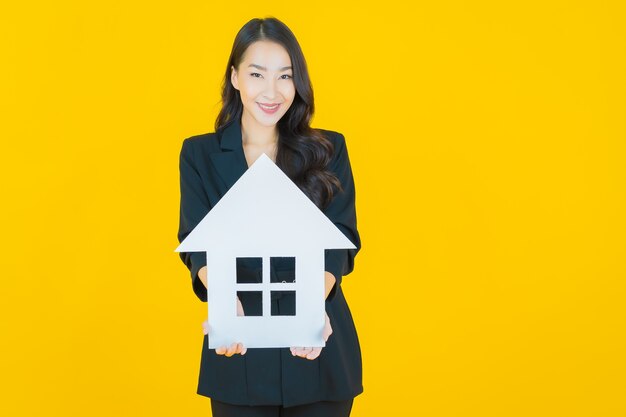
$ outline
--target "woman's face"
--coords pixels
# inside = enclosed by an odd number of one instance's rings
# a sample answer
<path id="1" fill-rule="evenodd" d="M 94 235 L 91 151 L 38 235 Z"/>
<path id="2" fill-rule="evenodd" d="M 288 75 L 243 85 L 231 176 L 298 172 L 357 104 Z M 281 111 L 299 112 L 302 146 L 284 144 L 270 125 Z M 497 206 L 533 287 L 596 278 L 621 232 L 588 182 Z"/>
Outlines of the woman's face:
<path id="1" fill-rule="evenodd" d="M 239 90 L 243 106 L 244 117 L 251 118 L 261 125 L 272 126 L 278 122 L 291 106 L 295 96 L 295 88 L 293 80 L 293 72 L 289 55 L 282 45 L 269 41 L 258 41 L 251 44 L 246 51 L 238 68 L 232 68 L 231 81 L 235 89 Z"/>

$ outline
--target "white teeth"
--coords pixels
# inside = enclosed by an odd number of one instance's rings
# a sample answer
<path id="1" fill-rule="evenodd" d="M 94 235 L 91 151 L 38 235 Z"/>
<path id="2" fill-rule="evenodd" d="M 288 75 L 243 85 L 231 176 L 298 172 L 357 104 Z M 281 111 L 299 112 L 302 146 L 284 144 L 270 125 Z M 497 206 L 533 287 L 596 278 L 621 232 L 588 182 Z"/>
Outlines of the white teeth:
<path id="1" fill-rule="evenodd" d="M 269 110 L 274 109 L 278 106 L 278 104 L 271 106 L 267 106 L 260 103 L 259 104 L 260 106 L 264 108 Z"/>

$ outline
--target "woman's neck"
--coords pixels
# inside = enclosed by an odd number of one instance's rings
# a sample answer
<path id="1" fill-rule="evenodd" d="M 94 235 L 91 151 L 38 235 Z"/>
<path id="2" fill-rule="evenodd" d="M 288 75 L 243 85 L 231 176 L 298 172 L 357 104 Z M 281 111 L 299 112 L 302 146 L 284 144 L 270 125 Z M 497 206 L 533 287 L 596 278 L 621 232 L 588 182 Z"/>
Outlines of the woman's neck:
<path id="1" fill-rule="evenodd" d="M 244 145 L 262 146 L 260 147 L 275 145 L 278 140 L 278 135 L 276 125 L 272 126 L 263 126 L 256 122 L 254 118 L 250 117 L 244 112 L 241 119 L 242 139 Z"/>

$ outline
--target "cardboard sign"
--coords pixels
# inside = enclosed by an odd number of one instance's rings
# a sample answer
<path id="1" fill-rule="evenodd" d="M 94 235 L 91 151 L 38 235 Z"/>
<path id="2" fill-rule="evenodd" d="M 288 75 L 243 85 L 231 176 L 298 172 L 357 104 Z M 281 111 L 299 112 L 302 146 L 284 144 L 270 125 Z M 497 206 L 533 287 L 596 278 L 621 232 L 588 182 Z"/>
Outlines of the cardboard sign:
<path id="1" fill-rule="evenodd" d="M 181 243 L 174 252 L 207 252 L 209 348 L 228 346 L 235 342 L 241 342 L 248 348 L 305 346 L 310 347 L 325 347 L 322 333 L 325 322 L 324 276 L 325 260 L 324 249 L 355 249 L 355 246 L 266 154 L 262 154 L 247 170 Z M 237 316 L 237 297 L 249 307 L 244 316 Z M 271 299 L 277 299 L 280 308 L 272 310 Z"/>

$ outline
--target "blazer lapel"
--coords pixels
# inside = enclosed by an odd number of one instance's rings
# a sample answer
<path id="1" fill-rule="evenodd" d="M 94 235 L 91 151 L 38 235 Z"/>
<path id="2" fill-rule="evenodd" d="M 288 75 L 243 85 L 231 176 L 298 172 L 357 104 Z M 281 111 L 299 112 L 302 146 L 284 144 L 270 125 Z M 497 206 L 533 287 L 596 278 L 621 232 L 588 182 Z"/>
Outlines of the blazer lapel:
<path id="1" fill-rule="evenodd" d="M 234 184 L 245 172 L 248 167 L 242 145 L 242 137 L 240 120 L 236 118 L 222 130 L 222 134 L 220 140 L 220 144 L 221 152 L 211 153 L 210 157 L 220 177 L 226 186 L 227 190 L 231 188 Z"/>

